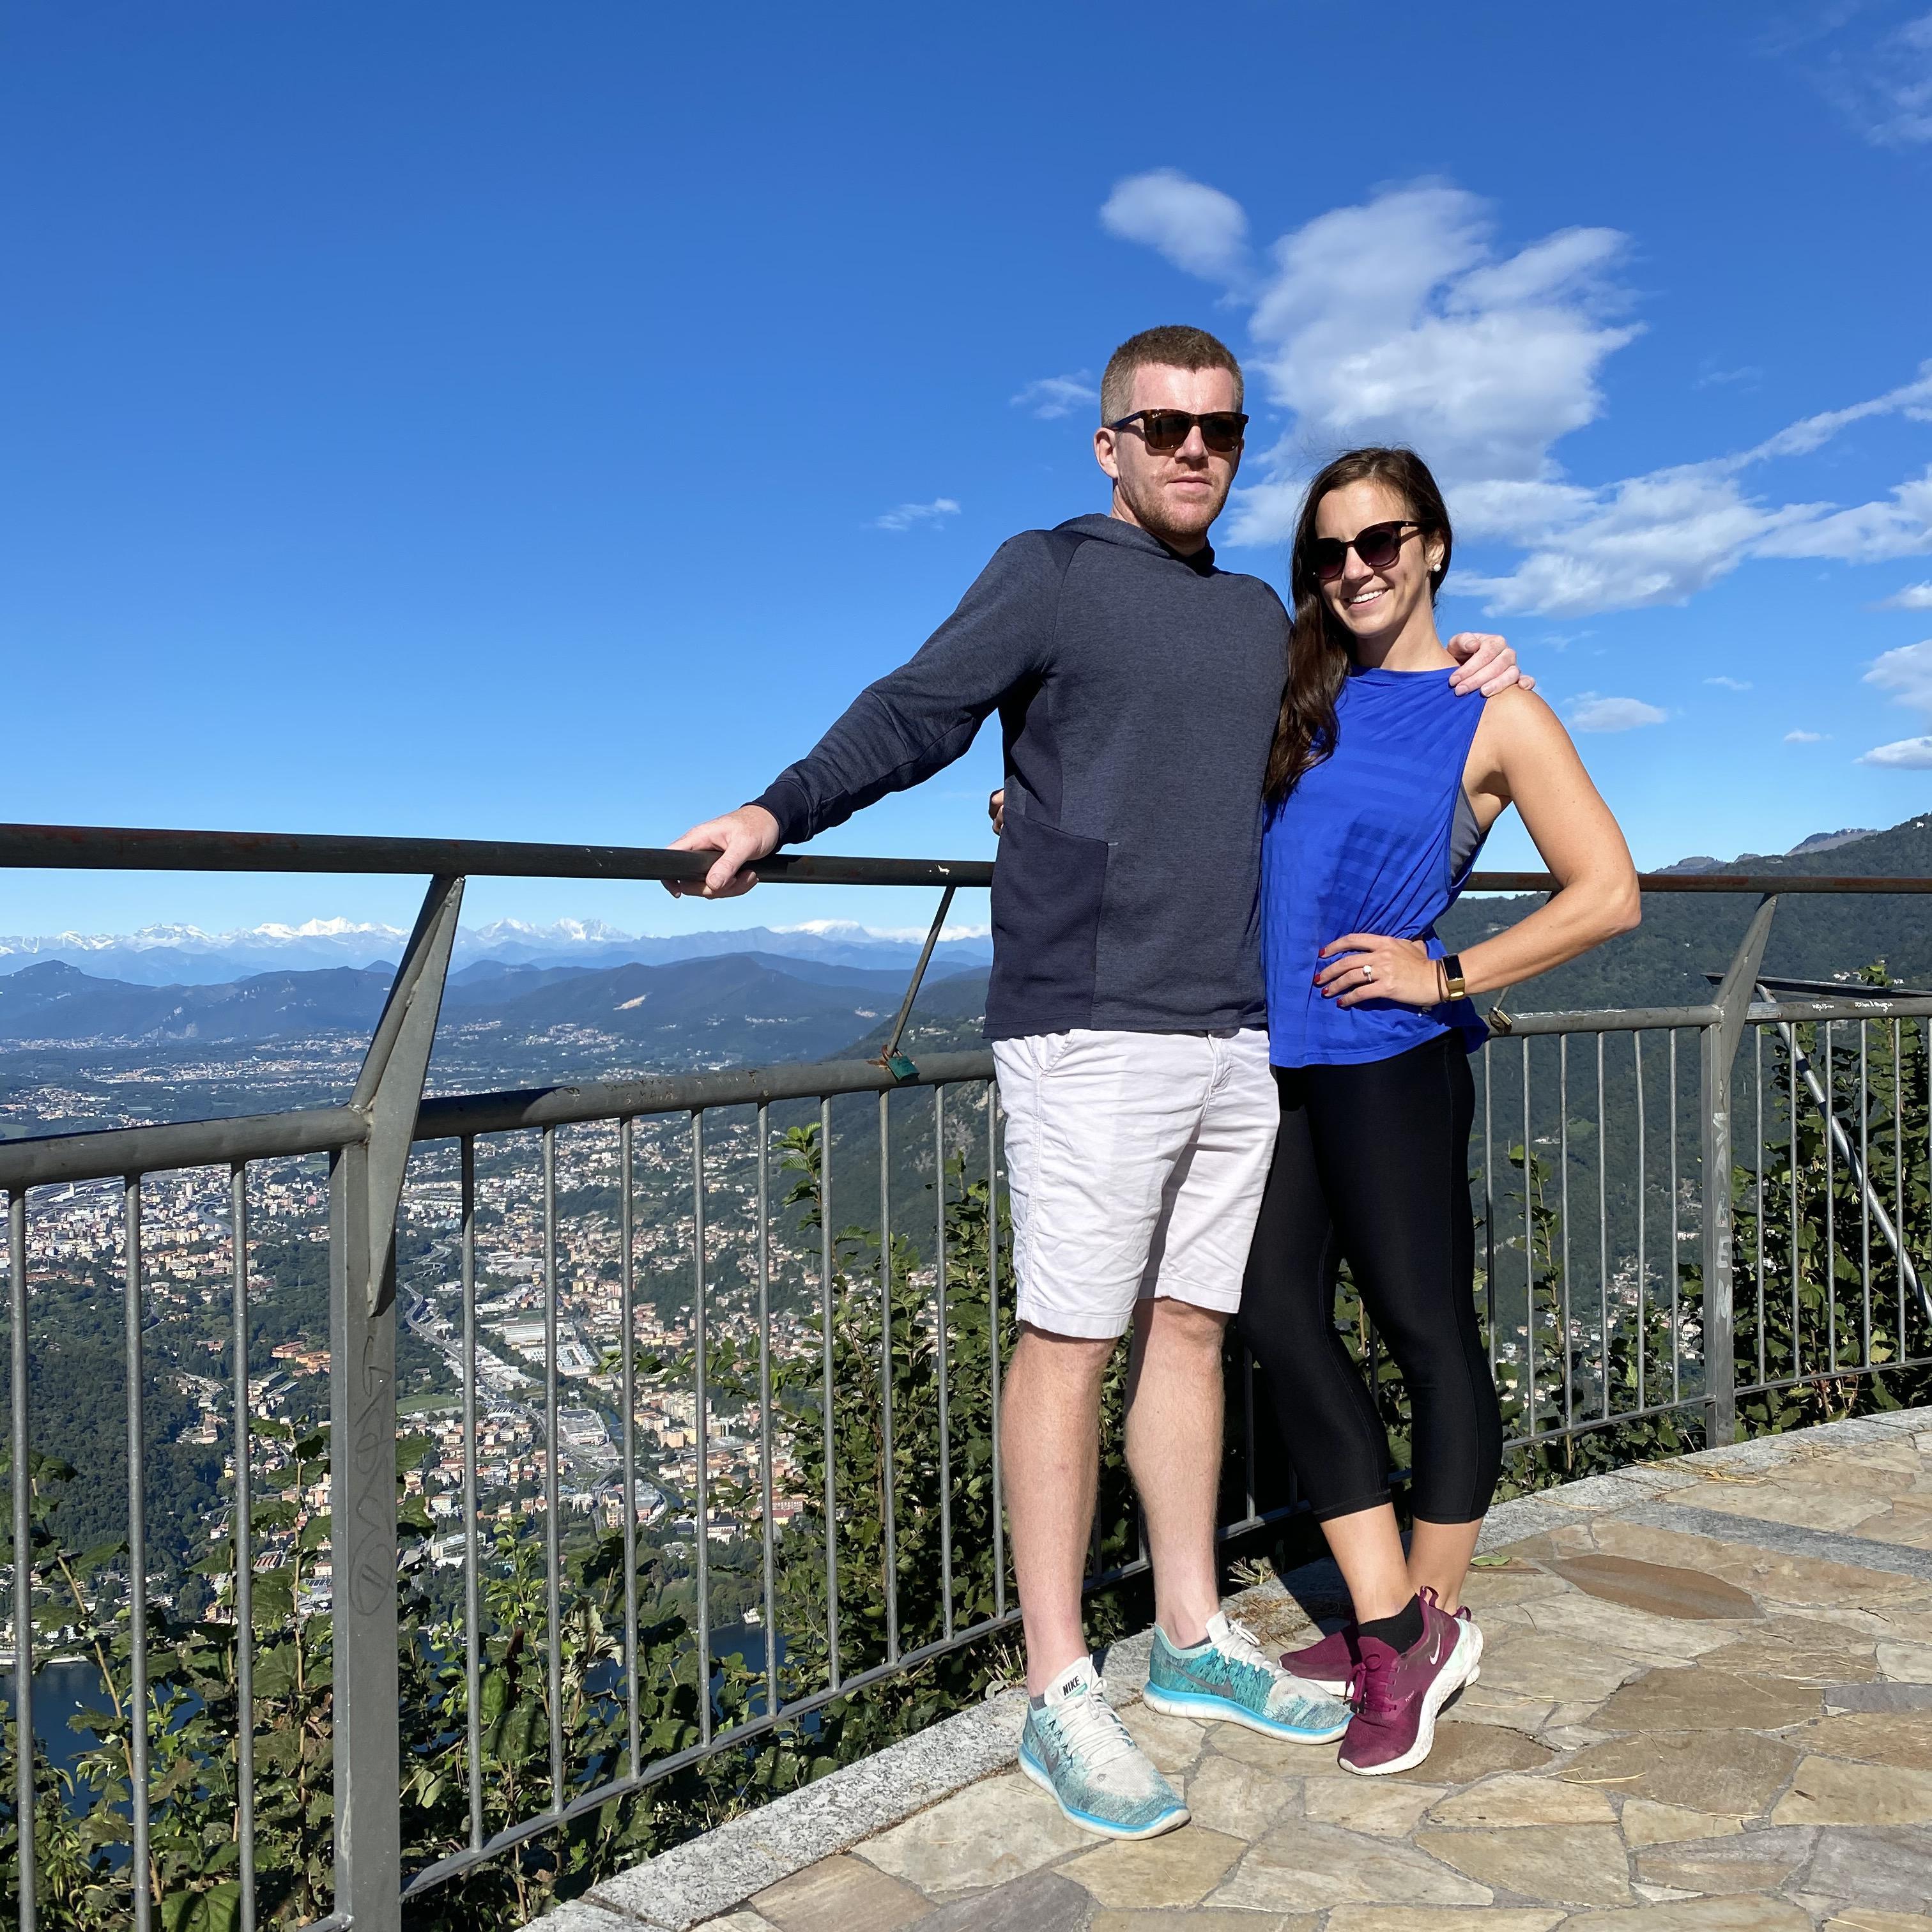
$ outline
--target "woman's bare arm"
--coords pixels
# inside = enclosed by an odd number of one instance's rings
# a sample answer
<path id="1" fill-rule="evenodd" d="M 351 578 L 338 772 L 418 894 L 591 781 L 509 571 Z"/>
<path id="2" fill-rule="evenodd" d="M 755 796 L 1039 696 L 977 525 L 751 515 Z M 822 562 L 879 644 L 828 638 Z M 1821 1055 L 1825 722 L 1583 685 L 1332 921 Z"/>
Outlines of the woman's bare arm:
<path id="1" fill-rule="evenodd" d="M 1460 956 L 1466 986 L 1472 993 L 1515 984 L 1544 973 L 1639 923 L 1642 911 L 1635 869 L 1621 830 L 1591 780 L 1564 728 L 1540 697 L 1512 688 L 1490 699 L 1472 749 L 1465 783 L 1481 820 L 1488 824 L 1514 803 L 1558 887 L 1546 903 L 1504 932 L 1474 945 Z"/>

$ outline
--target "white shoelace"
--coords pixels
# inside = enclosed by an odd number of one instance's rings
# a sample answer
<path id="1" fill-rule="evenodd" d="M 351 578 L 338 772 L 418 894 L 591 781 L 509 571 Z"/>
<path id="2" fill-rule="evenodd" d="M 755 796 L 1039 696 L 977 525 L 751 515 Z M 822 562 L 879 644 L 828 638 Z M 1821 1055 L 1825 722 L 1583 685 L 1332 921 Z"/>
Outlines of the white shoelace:
<path id="1" fill-rule="evenodd" d="M 1106 1698 L 1103 1683 L 1096 1677 L 1084 1694 L 1065 1697 L 1052 1707 L 1052 1713 L 1070 1749 L 1089 1767 L 1096 1770 L 1137 1754 L 1140 1749 Z"/>
<path id="2" fill-rule="evenodd" d="M 1278 1675 L 1280 1666 L 1264 1650 L 1252 1631 L 1234 1618 L 1223 1615 L 1220 1620 L 1223 1627 L 1216 1641 L 1216 1647 L 1245 1664 L 1259 1668 L 1271 1676 Z"/>

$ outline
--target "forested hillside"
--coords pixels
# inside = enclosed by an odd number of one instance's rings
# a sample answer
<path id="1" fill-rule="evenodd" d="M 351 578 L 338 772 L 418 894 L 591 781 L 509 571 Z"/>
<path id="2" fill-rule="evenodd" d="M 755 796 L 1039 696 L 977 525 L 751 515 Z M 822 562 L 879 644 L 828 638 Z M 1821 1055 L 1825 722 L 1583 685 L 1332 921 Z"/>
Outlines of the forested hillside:
<path id="1" fill-rule="evenodd" d="M 1642 926 L 1574 962 L 1513 990 L 1508 1003 L 1512 1010 L 1564 1010 L 1693 1003 L 1708 998 L 1708 971 L 1721 971 L 1728 963 L 1758 902 L 1754 896 L 1652 892 L 1645 896 Z M 1916 986 L 1932 986 L 1932 897 L 1905 895 L 1802 895 L 1781 897 L 1766 958 L 1767 974 L 1826 980 L 1882 958 L 1894 980 Z M 1793 857 L 1759 858 L 1717 867 L 1709 876 L 1750 874 L 1794 878 L 1892 876 L 1932 878 L 1932 817 L 1922 817 L 1832 850 Z M 1544 902 L 1539 896 L 1466 898 L 1441 923 L 1440 932 L 1451 950 L 1466 950 L 1486 935 L 1508 927 Z"/>

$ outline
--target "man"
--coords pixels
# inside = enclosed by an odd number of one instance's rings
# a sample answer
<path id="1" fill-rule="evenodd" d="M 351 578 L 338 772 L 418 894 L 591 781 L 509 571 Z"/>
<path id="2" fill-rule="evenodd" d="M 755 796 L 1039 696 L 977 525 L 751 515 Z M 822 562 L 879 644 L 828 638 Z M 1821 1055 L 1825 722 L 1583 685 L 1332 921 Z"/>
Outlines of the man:
<path id="1" fill-rule="evenodd" d="M 1132 1324 L 1126 1450 L 1147 1524 L 1157 1612 L 1148 1701 L 1159 1709 L 1238 1722 L 1282 1740 L 1330 1742 L 1346 1729 L 1348 1708 L 1283 1671 L 1220 1611 L 1214 1526 L 1222 1436 L 1222 1335 L 1236 1306 L 1279 1114 L 1264 1029 L 1257 918 L 1262 782 L 1284 680 L 1287 614 L 1266 584 L 1216 568 L 1207 536 L 1236 476 L 1246 419 L 1236 358 L 1204 331 L 1165 326 L 1131 338 L 1106 365 L 1094 454 L 1112 484 L 1112 508 L 1004 544 L 951 616 L 910 662 L 868 688 L 813 750 L 747 806 L 691 829 L 674 848 L 719 854 L 703 883 L 671 889 L 728 897 L 755 884 L 755 862 L 958 758 L 994 709 L 1000 713 L 1007 776 L 992 908 L 994 953 L 986 1012 L 1004 1108 L 1020 1336 L 1004 1388 L 1004 1489 L 1029 1666 L 1021 1765 L 1076 1823 L 1110 1838 L 1148 1838 L 1186 1822 L 1186 1808 L 1108 1706 L 1083 1636 L 1081 1588 L 1096 1496 L 1100 1388 L 1117 1340 Z M 1497 640 L 1462 640 L 1462 682 L 1514 681 L 1513 658 Z"/>

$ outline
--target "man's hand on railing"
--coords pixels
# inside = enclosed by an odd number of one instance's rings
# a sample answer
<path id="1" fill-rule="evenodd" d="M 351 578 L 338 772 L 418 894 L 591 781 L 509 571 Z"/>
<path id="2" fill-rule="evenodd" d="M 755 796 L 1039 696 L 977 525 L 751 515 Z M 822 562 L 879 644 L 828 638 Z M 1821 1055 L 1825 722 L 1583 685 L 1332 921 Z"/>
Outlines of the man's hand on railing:
<path id="1" fill-rule="evenodd" d="M 758 874 L 748 867 L 774 851 L 779 842 L 779 826 L 774 815 L 761 806 L 749 803 L 730 813 L 695 826 L 671 843 L 669 849 L 685 851 L 716 851 L 720 855 L 702 880 L 664 880 L 665 889 L 673 896 L 721 898 L 742 895 L 758 884 Z"/>

